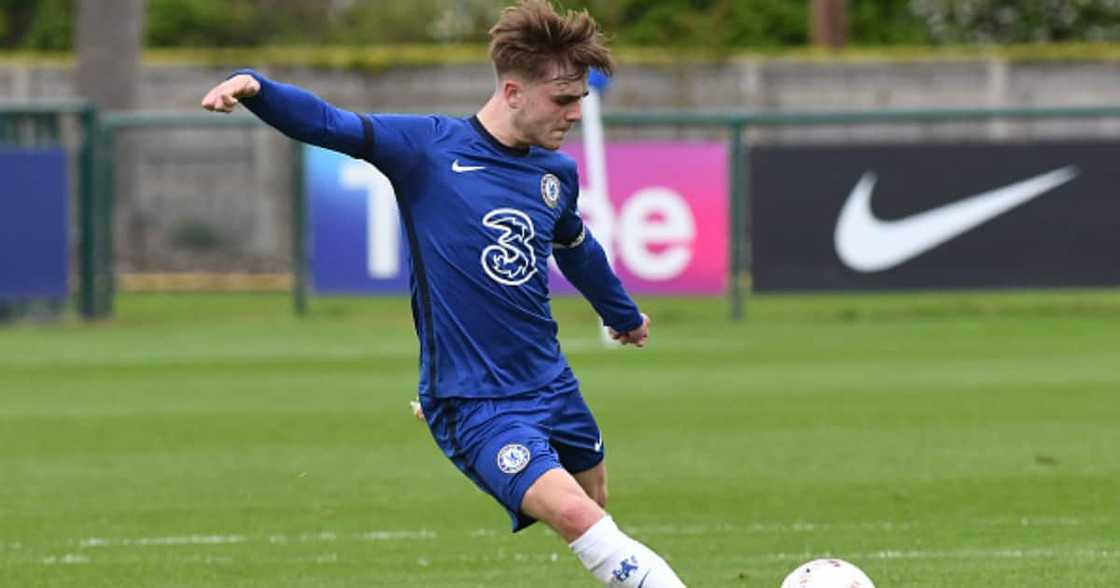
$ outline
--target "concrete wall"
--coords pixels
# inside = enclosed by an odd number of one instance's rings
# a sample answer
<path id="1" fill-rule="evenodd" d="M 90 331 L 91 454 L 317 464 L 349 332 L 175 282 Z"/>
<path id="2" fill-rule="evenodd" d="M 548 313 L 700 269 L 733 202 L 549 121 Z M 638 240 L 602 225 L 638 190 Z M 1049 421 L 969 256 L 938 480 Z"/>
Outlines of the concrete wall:
<path id="1" fill-rule="evenodd" d="M 290 267 L 290 149 L 286 140 L 271 130 L 150 129 L 128 132 L 130 144 L 137 145 L 135 162 L 126 162 L 117 172 L 130 193 L 119 193 L 116 227 L 117 265 L 121 271 L 283 271 Z M 1112 63 L 1010 63 L 998 60 L 893 62 L 811 62 L 788 60 L 740 60 L 719 64 L 676 66 L 624 66 L 619 70 L 606 104 L 607 112 L 656 110 L 759 111 L 1120 105 L 1120 65 Z M 272 67 L 263 71 L 276 79 L 306 87 L 339 106 L 358 111 L 473 113 L 493 88 L 493 76 L 487 64 L 389 69 L 376 73 Z M 1009 122 L 852 126 L 805 129 L 770 129 L 751 132 L 752 141 L 785 142 L 984 140 L 1120 136 L 1120 120 Z M 201 112 L 198 104 L 205 91 L 238 65 L 226 69 L 179 66 L 146 66 L 142 71 L 137 103 L 140 109 Z M 77 97 L 73 69 L 62 67 L 32 67 L 0 65 L 0 98 L 18 103 Z M 649 136 L 687 138 L 724 136 L 710 129 L 610 130 L 613 137 Z"/>
<path id="2" fill-rule="evenodd" d="M 836 62 L 777 60 L 740 60 L 719 64 L 676 66 L 623 66 L 616 76 L 609 106 L 616 110 L 674 109 L 848 109 L 930 107 L 1095 105 L 1115 103 L 1120 96 L 1120 63 L 1010 63 L 998 60 L 890 62 Z M 261 70 L 273 77 L 310 88 L 338 105 L 357 110 L 377 110 L 469 112 L 476 108 L 492 88 L 493 78 L 488 64 L 389 69 L 375 73 L 270 67 Z M 237 64 L 221 69 L 186 66 L 146 66 L 142 72 L 138 104 L 141 109 L 194 109 L 205 87 L 227 75 Z M 0 96 L 9 101 L 77 97 L 73 71 L 70 67 L 0 65 Z"/>

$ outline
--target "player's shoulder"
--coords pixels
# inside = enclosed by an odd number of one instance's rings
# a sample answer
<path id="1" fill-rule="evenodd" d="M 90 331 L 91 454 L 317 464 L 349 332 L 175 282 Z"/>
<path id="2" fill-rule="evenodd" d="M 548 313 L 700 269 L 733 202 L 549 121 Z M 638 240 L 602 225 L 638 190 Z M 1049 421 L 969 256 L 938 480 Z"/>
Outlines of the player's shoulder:
<path id="1" fill-rule="evenodd" d="M 563 181 L 568 182 L 578 183 L 578 170 L 576 161 L 570 156 L 563 152 L 558 150 L 537 149 L 536 151 L 541 160 L 542 165 L 547 168 L 554 171 Z"/>
<path id="2" fill-rule="evenodd" d="M 560 151 L 552 151 L 540 149 L 535 151 L 540 167 L 547 172 L 542 179 L 542 190 L 547 190 L 550 179 L 556 186 L 555 197 L 564 202 L 563 209 L 575 209 L 579 191 L 578 169 L 576 162 L 572 157 Z"/>
<path id="3" fill-rule="evenodd" d="M 461 120 L 444 115 L 436 114 L 386 113 L 374 113 L 370 115 L 374 120 L 383 124 L 397 127 L 417 129 L 424 129 L 432 131 L 453 130 L 460 127 Z"/>
<path id="4" fill-rule="evenodd" d="M 468 123 L 460 118 L 437 114 L 376 113 L 372 116 L 374 123 L 373 135 L 376 142 L 379 137 L 392 144 L 409 145 L 411 149 L 431 150 L 439 145 L 459 144 L 468 141 L 471 135 Z"/>
<path id="5" fill-rule="evenodd" d="M 426 115 L 427 122 L 431 127 L 432 137 L 438 141 L 459 144 L 472 142 L 477 136 L 468 119 L 440 114 Z"/>
<path id="6" fill-rule="evenodd" d="M 560 170 L 573 172 L 576 171 L 576 162 L 572 157 L 559 150 L 553 150 L 538 148 L 533 150 L 540 159 L 544 162 Z"/>

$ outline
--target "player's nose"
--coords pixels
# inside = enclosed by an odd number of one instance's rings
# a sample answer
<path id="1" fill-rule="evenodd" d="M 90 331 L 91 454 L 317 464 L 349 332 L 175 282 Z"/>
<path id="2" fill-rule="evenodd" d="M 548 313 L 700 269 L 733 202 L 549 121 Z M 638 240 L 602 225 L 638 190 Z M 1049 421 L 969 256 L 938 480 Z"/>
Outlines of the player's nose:
<path id="1" fill-rule="evenodd" d="M 566 119 L 572 123 L 579 122 L 582 118 L 582 109 L 578 100 L 573 106 L 567 113 Z"/>

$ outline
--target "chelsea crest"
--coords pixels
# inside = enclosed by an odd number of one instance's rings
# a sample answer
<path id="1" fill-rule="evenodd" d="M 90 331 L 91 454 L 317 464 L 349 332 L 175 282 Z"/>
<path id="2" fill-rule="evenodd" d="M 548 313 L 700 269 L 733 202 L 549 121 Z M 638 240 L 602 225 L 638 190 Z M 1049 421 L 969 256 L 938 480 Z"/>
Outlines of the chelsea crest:
<path id="1" fill-rule="evenodd" d="M 531 453 L 529 449 L 523 445 L 519 444 L 509 444 L 502 447 L 497 456 L 497 463 L 501 471 L 507 474 L 513 475 L 523 470 L 529 463 L 531 459 Z"/>
<path id="2" fill-rule="evenodd" d="M 550 208 L 555 208 L 559 203 L 561 191 L 560 182 L 557 176 L 550 173 L 543 175 L 541 181 L 541 194 L 544 201 Z"/>

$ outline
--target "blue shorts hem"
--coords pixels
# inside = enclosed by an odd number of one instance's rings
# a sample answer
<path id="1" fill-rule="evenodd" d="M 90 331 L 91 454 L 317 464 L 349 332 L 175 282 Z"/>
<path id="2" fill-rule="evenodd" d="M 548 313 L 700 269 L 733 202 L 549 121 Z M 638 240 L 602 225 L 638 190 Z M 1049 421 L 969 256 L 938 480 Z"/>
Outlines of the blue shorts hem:
<path id="1" fill-rule="evenodd" d="M 511 497 L 513 502 L 518 506 L 516 510 L 511 509 L 509 505 L 503 505 L 511 519 L 513 534 L 518 532 L 537 522 L 537 520 L 521 511 L 520 507 L 529 488 L 544 474 L 554 469 L 562 469 L 561 465 L 553 461 L 543 460 L 531 464 L 522 475 Z"/>
<path id="2" fill-rule="evenodd" d="M 565 464 L 565 468 L 573 475 L 579 474 L 591 470 L 603 462 L 605 458 L 605 451 L 599 451 L 594 458 L 585 462 Z"/>

